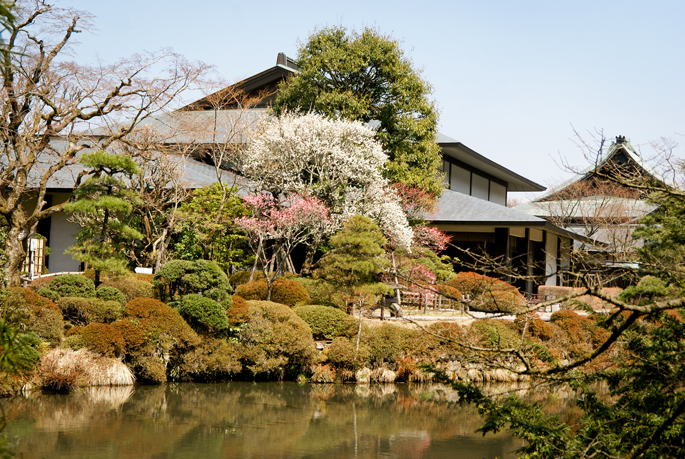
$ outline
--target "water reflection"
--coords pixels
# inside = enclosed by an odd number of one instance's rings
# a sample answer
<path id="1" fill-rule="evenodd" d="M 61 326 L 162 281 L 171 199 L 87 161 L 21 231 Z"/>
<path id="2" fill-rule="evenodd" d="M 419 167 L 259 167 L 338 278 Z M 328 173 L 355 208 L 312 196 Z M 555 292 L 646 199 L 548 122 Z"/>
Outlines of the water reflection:
<path id="1" fill-rule="evenodd" d="M 119 388 L 95 388 L 73 395 L 34 394 L 3 401 L 8 421 L 7 434 L 25 458 L 317 458 L 475 458 L 514 457 L 510 453 L 522 444 L 505 433 L 484 437 L 474 433 L 481 420 L 474 409 L 457 406 L 455 394 L 439 385 L 384 385 L 366 386 L 344 385 L 297 385 L 293 383 L 233 383 L 224 384 L 184 384 Z"/>

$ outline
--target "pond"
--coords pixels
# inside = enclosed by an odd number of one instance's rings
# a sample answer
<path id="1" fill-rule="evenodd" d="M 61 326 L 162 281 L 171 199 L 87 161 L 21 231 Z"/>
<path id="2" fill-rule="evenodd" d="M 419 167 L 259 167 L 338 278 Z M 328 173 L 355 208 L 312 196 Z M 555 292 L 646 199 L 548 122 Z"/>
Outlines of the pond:
<path id="1" fill-rule="evenodd" d="M 27 459 L 38 458 L 275 458 L 475 458 L 514 457 L 513 451 L 523 443 L 504 432 L 484 437 L 474 432 L 481 420 L 474 408 L 458 406 L 455 394 L 440 385 L 299 385 L 295 383 L 259 383 L 232 382 L 228 383 L 196 384 L 192 383 L 108 388 L 91 388 L 75 394 L 46 394 L 38 392 L 2 401 L 8 423 L 5 431 L 17 452 Z"/>

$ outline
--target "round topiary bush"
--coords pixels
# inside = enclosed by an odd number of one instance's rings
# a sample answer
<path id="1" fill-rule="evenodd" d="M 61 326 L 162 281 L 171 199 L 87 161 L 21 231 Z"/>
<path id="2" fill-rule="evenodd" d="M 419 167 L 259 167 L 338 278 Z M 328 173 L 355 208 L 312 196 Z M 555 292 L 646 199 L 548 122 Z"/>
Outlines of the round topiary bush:
<path id="1" fill-rule="evenodd" d="M 472 324 L 469 330 L 469 334 L 471 339 L 481 346 L 491 348 L 513 348 L 521 345 L 521 340 L 520 333 L 516 324 L 510 321 L 499 319 L 485 319 L 477 321 Z"/>
<path id="2" fill-rule="evenodd" d="M 175 345 L 182 346 L 195 345 L 200 341 L 198 336 L 184 320 L 178 311 L 158 300 L 149 298 L 138 298 L 128 302 L 125 307 L 124 314 L 124 319 L 129 319 L 136 323 L 140 323 L 144 330 L 144 335 L 147 340 L 157 341 L 169 339 L 173 341 Z"/>
<path id="3" fill-rule="evenodd" d="M 308 324 L 312 332 L 313 337 L 318 340 L 327 339 L 333 339 L 340 336 L 349 337 L 353 335 L 357 328 L 355 319 L 339 309 L 327 306 L 311 305 L 293 307 L 294 312 Z"/>
<path id="4" fill-rule="evenodd" d="M 64 274 L 66 275 L 56 276 L 52 278 L 47 287 L 50 290 L 58 294 L 60 298 L 65 297 L 95 298 L 95 286 L 92 280 L 77 274 Z"/>
<path id="5" fill-rule="evenodd" d="M 153 298 L 157 295 L 154 287 L 151 283 L 132 277 L 127 277 L 115 280 L 109 280 L 103 283 L 100 287 L 105 286 L 116 288 L 124 294 L 127 302 L 138 298 Z"/>
<path id="6" fill-rule="evenodd" d="M 553 333 L 550 327 L 547 323 L 540 319 L 537 313 L 529 313 L 529 314 L 517 316 L 514 322 L 520 331 L 526 330 L 526 336 L 534 337 L 543 341 L 547 341 L 553 338 Z"/>
<path id="7" fill-rule="evenodd" d="M 362 336 L 369 348 L 369 357 L 372 363 L 393 363 L 405 355 L 412 347 L 413 340 L 419 337 L 419 332 L 408 328 L 390 324 L 385 324 L 379 327 L 370 327 Z"/>
<path id="8" fill-rule="evenodd" d="M 107 324 L 101 323 L 92 323 L 84 327 L 78 329 L 77 334 L 80 336 L 83 346 L 100 354 L 107 357 L 118 357 L 125 353 L 125 342 L 120 332 L 117 328 Z"/>
<path id="9" fill-rule="evenodd" d="M 57 304 L 61 310 L 64 317 L 74 325 L 86 325 L 93 322 L 106 323 L 111 323 L 121 318 L 123 313 L 123 305 L 115 301 L 107 301 L 96 298 L 62 297 L 58 300 Z"/>
<path id="10" fill-rule="evenodd" d="M 362 342 L 357 352 L 356 344 L 353 340 L 343 337 L 336 337 L 324 352 L 327 358 L 327 361 L 337 368 L 353 370 L 359 369 L 369 357 L 369 349 L 367 345 Z"/>
<path id="11" fill-rule="evenodd" d="M 32 280 L 27 286 L 27 288 L 35 292 L 36 292 L 42 288 L 43 288 L 47 287 L 49 283 L 54 277 L 55 276 L 49 276 L 45 277 L 39 277 L 35 279 Z"/>
<path id="12" fill-rule="evenodd" d="M 127 301 L 125 295 L 117 288 L 105 285 L 100 285 L 96 290 L 96 297 L 102 300 L 109 301 L 115 301 L 119 303 L 123 306 Z"/>
<path id="13" fill-rule="evenodd" d="M 56 292 L 52 290 L 47 287 L 43 287 L 43 288 L 38 289 L 36 293 L 42 297 L 43 297 L 52 301 L 57 301 L 61 296 Z"/>
<path id="14" fill-rule="evenodd" d="M 587 317 L 578 314 L 572 311 L 563 309 L 552 314 L 550 318 L 550 323 L 556 325 L 566 334 L 569 344 L 568 350 L 573 357 L 577 357 L 591 351 L 608 339 L 610 333 L 605 329 L 597 325 L 597 323 Z"/>
<path id="15" fill-rule="evenodd" d="M 225 339 L 219 339 L 207 337 L 198 345 L 182 355 L 180 363 L 175 369 L 174 373 L 179 380 L 209 381 L 226 380 L 236 373 L 240 373 L 242 369 L 240 362 L 240 354 L 236 344 L 227 342 Z"/>
<path id="16" fill-rule="evenodd" d="M 229 326 L 228 319 L 226 313 L 226 308 L 216 301 L 199 294 L 189 294 L 182 297 L 177 308 L 182 317 L 195 329 L 212 332 L 221 332 L 227 330 Z"/>
<path id="17" fill-rule="evenodd" d="M 62 338 L 64 327 L 63 317 L 60 309 L 54 302 L 39 295 L 31 290 L 19 287 L 7 289 L 9 296 L 2 314 L 8 322 L 17 328 L 34 333 L 43 339 L 53 344 L 59 343 Z"/>
<path id="18" fill-rule="evenodd" d="M 266 378 L 274 378 L 281 379 L 287 375 L 296 375 L 312 364 L 316 355 L 311 332 L 307 324 L 288 307 L 284 305 L 265 301 L 248 301 L 248 320 L 243 326 L 238 336 L 243 365 L 255 376 Z"/>
<path id="19" fill-rule="evenodd" d="M 298 283 L 304 287 L 310 297 L 309 304 L 337 307 L 344 310 L 345 302 L 342 295 L 339 290 L 329 283 L 322 279 L 298 277 L 294 276 L 288 278 L 291 280 Z"/>
<path id="20" fill-rule="evenodd" d="M 161 298 L 164 299 L 172 299 L 193 293 L 198 293 L 216 289 L 231 293 L 231 288 L 226 275 L 216 263 L 210 261 L 204 260 L 189 261 L 185 260 L 175 260 L 164 265 L 154 276 L 153 284 L 157 287 Z"/>
<path id="21" fill-rule="evenodd" d="M 271 301 L 277 303 L 284 304 L 292 307 L 298 304 L 305 304 L 309 302 L 310 298 L 305 288 L 297 282 L 282 278 L 277 278 L 272 284 Z M 248 282 L 240 286 L 236 290 L 236 294 L 248 300 L 265 301 L 267 296 L 267 284 L 266 280 Z"/>

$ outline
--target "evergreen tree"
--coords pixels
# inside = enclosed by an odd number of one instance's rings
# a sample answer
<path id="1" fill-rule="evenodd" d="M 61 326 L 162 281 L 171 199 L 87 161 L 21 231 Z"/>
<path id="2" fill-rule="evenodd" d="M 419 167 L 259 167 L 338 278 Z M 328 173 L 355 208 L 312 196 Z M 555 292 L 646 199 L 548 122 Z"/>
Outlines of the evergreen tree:
<path id="1" fill-rule="evenodd" d="M 124 272 L 127 264 L 126 253 L 127 243 L 134 239 L 139 239 L 143 236 L 124 222 L 124 217 L 129 216 L 135 204 L 140 203 L 135 191 L 129 189 L 126 179 L 139 172 L 139 166 L 129 157 L 107 153 L 103 151 L 83 154 L 79 162 L 90 170 L 88 178 L 74 192 L 74 201 L 65 205 L 65 211 L 73 214 L 73 218 L 79 223 L 82 229 L 78 236 L 78 243 L 67 250 L 75 259 L 85 263 L 95 271 L 95 284 L 100 284 L 101 271 Z"/>

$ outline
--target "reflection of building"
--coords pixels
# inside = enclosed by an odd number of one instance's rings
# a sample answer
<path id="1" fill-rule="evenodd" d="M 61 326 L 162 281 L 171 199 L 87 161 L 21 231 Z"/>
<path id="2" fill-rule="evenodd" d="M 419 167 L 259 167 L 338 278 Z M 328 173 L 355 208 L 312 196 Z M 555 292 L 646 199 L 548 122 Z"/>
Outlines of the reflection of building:
<path id="1" fill-rule="evenodd" d="M 610 146 L 607 152 L 593 165 L 561 185 L 532 202 L 516 206 L 515 210 L 544 219 L 558 226 L 591 239 L 593 244 L 576 243 L 576 248 L 589 255 L 589 264 L 619 267 L 628 264 L 635 259 L 635 250 L 642 242 L 631 237 L 639 219 L 655 210 L 656 206 L 647 202 L 643 193 L 607 179 L 607 177 L 618 176 L 631 180 L 658 179 L 660 175 L 647 166 L 624 136 L 619 136 Z"/>
<path id="2" fill-rule="evenodd" d="M 555 274 L 557 267 L 567 267 L 573 233 L 558 228 L 543 219 L 506 208 L 507 193 L 514 191 L 544 191 L 543 187 L 505 168 L 452 139 L 439 135 L 438 142 L 443 152 L 447 189 L 439 203 L 439 211 L 432 217 L 435 226 L 451 234 L 455 244 L 465 249 L 485 252 L 514 267 L 519 266 L 526 272 L 550 276 L 547 282 L 557 286 L 560 281 Z M 293 61 L 279 53 L 277 65 L 190 104 L 177 111 L 146 120 L 142 124 L 162 135 L 166 146 L 192 145 L 196 156 L 211 161 L 207 153 L 219 145 L 244 143 L 243 133 L 266 113 L 265 109 L 273 102 L 279 83 L 298 70 Z M 55 249 L 48 262 L 50 271 L 73 271 L 79 264 L 62 254 L 65 248 L 73 244 L 77 228 L 61 216 L 54 216 L 53 227 L 48 219 L 44 224 L 49 245 Z M 186 177 L 190 187 L 207 185 L 213 181 L 206 173 L 214 168 L 191 160 L 186 168 Z M 73 171 L 66 171 L 60 176 L 64 179 L 63 186 L 55 185 L 52 190 L 62 192 L 60 199 L 65 199 L 73 186 Z M 530 282 L 519 286 L 530 293 L 534 289 Z M 244 109 L 241 100 L 251 99 L 248 109 Z M 456 252 L 451 254 L 465 261 L 465 255 Z M 231 167 L 230 162 L 221 164 Z"/>

